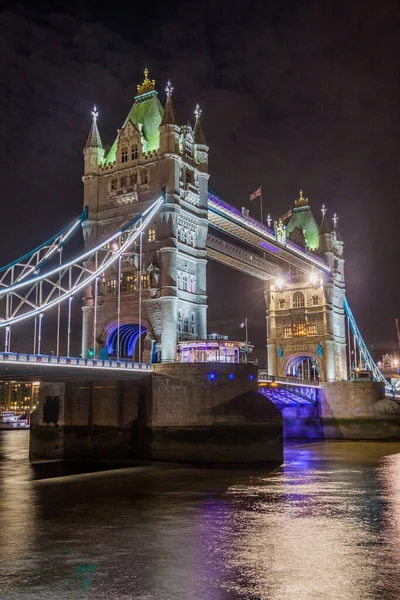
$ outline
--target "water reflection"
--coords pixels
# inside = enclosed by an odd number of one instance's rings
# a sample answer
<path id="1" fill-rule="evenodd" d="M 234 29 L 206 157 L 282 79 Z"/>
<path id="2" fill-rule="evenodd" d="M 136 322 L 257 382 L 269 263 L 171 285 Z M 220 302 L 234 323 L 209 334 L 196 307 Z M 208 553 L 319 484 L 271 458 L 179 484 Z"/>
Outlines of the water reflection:
<path id="1" fill-rule="evenodd" d="M 23 432 L 1 433 L 0 502 L 2 521 L 0 544 L 2 583 L 0 597 L 8 600 L 52 598 L 60 599 L 211 600 L 301 600 L 305 599 L 348 600 L 396 599 L 400 596 L 400 444 L 326 443 L 294 446 L 287 449 L 284 466 L 274 470 L 239 471 L 210 469 L 190 469 L 167 465 L 34 482 L 26 458 L 26 440 Z"/>
<path id="2" fill-rule="evenodd" d="M 1 545 L 0 550 L 6 550 L 9 574 L 17 573 L 21 571 L 29 560 L 35 544 L 37 520 L 36 511 L 36 497 L 31 476 L 31 471 L 27 456 L 28 431 L 3 431 L 0 435 L 0 504 L 1 526 Z"/>

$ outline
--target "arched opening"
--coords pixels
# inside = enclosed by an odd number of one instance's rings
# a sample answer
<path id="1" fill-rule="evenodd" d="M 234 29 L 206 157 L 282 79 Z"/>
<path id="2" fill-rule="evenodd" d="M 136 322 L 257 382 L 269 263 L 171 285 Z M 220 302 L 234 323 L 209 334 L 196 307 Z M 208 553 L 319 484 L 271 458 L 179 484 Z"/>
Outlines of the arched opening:
<path id="1" fill-rule="evenodd" d="M 306 381 L 313 381 L 317 382 L 320 378 L 320 374 L 318 365 L 315 359 L 311 356 L 297 356 L 290 359 L 287 364 L 286 369 L 286 373 L 288 376 L 295 377 L 301 380 Z"/>
<path id="2" fill-rule="evenodd" d="M 141 338 L 141 353 L 143 356 L 144 343 L 144 339 L 147 332 L 147 327 L 143 325 L 139 326 L 138 324 L 121 324 L 119 330 L 119 337 L 118 334 L 118 327 L 116 323 L 112 323 L 107 328 L 106 347 L 109 356 L 115 358 L 118 356 L 118 342 L 119 344 L 119 359 L 132 360 L 137 362 L 141 362 L 141 357 L 139 355 L 139 346 L 138 342 L 140 336 Z"/>

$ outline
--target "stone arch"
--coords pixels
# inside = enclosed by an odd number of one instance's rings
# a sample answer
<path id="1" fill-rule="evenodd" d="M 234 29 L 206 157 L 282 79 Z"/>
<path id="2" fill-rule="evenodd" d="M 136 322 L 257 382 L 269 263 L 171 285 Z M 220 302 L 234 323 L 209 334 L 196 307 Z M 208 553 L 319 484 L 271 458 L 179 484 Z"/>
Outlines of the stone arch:
<path id="1" fill-rule="evenodd" d="M 299 377 L 300 379 L 323 380 L 324 378 L 324 370 L 322 361 L 314 352 L 306 351 L 298 351 L 287 356 L 285 362 L 285 376 Z M 304 375 L 308 372 L 308 376 Z"/>
<path id="2" fill-rule="evenodd" d="M 141 358 L 143 362 L 150 362 L 152 341 L 155 343 L 155 337 L 152 326 L 148 320 L 143 318 L 141 320 L 141 324 L 139 327 L 139 319 L 132 315 L 132 317 L 121 318 L 120 322 L 119 349 L 119 355 L 121 359 L 134 360 L 141 360 L 135 352 L 139 336 L 142 340 L 141 347 L 143 353 Z M 117 355 L 118 335 L 118 324 L 117 320 L 113 320 L 106 325 L 103 329 L 97 340 L 99 345 L 105 347 L 107 354 L 114 357 Z"/>

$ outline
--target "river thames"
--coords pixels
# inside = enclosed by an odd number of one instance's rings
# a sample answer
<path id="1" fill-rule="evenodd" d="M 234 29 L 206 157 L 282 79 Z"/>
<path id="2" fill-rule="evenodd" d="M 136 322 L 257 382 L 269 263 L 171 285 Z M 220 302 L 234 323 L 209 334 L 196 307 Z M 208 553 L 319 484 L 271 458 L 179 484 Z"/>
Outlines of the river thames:
<path id="1" fill-rule="evenodd" d="M 6 600 L 72 599 L 151 600 L 338 600 L 400 599 L 400 443 L 334 442 L 290 445 L 286 448 L 284 465 L 275 469 L 242 470 L 187 468 L 175 465 L 157 465 L 49 478 L 57 464 L 34 471 L 28 461 L 28 432 L 10 431 L 0 433 L 0 598 Z"/>

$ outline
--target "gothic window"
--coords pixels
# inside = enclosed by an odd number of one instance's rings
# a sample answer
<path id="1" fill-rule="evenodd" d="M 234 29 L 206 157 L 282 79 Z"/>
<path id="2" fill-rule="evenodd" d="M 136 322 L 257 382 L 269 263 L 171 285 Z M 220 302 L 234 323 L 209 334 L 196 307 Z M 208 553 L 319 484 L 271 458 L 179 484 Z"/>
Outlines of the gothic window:
<path id="1" fill-rule="evenodd" d="M 313 295 L 312 298 L 312 304 L 313 306 L 317 306 L 319 303 L 319 296 L 317 295 Z"/>
<path id="2" fill-rule="evenodd" d="M 178 320 L 181 320 L 182 318 L 182 311 L 180 308 L 178 311 Z"/>
<path id="3" fill-rule="evenodd" d="M 189 333 L 189 318 L 186 314 L 183 320 L 183 332 L 185 333 Z"/>
<path id="4" fill-rule="evenodd" d="M 194 323 L 195 321 L 195 314 L 193 311 L 191 314 L 191 322 Z"/>
<path id="5" fill-rule="evenodd" d="M 121 274 L 121 280 L 120 289 L 121 293 L 128 292 L 136 291 L 136 279 L 135 275 L 131 272 L 125 272 Z"/>
<path id="6" fill-rule="evenodd" d="M 194 248 L 196 244 L 196 237 L 195 233 L 192 233 L 191 236 L 191 244 Z"/>
<path id="7" fill-rule="evenodd" d="M 292 337 L 292 327 L 290 326 L 284 326 L 283 329 L 283 336 L 284 338 L 288 338 Z"/>
<path id="8" fill-rule="evenodd" d="M 293 335 L 294 337 L 298 337 L 307 336 L 307 328 L 306 323 L 297 323 L 293 324 Z"/>
<path id="9" fill-rule="evenodd" d="M 293 295 L 293 307 L 296 308 L 300 308 L 305 306 L 305 298 L 303 293 L 301 292 L 295 292 Z"/>
<path id="10" fill-rule="evenodd" d="M 188 276 L 185 272 L 182 277 L 182 289 L 185 291 L 189 291 L 188 286 Z"/>
<path id="11" fill-rule="evenodd" d="M 149 289 L 150 287 L 150 279 L 147 274 L 142 274 L 141 278 L 142 288 L 143 289 Z"/>
<path id="12" fill-rule="evenodd" d="M 127 187 L 127 176 L 122 176 L 120 182 L 121 187 L 123 188 Z"/>
<path id="13" fill-rule="evenodd" d="M 308 326 L 308 335 L 316 335 L 317 333 L 316 323 L 309 323 Z"/>
<path id="14" fill-rule="evenodd" d="M 195 334 L 195 325 L 192 324 L 191 327 L 191 334 L 195 335 L 193 334 Z"/>
<path id="15" fill-rule="evenodd" d="M 190 276 L 189 281 L 189 292 L 191 293 L 195 293 L 195 278 L 192 276 Z"/>
<path id="16" fill-rule="evenodd" d="M 106 293 L 109 294 L 114 294 L 116 290 L 116 280 L 114 279 L 109 279 L 108 281 L 107 279 L 106 289 Z"/>
<path id="17" fill-rule="evenodd" d="M 138 180 L 137 175 L 137 173 L 132 173 L 130 177 L 130 185 L 132 186 L 136 185 Z"/>
<path id="18" fill-rule="evenodd" d="M 111 191 L 115 191 L 117 188 L 117 179 L 115 178 L 114 177 L 111 181 Z"/>
<path id="19" fill-rule="evenodd" d="M 178 272 L 177 277 L 177 286 L 180 291 L 182 288 L 182 276 L 181 272 Z"/>
<path id="20" fill-rule="evenodd" d="M 186 169 L 185 178 L 185 183 L 193 185 L 194 183 L 194 175 L 192 170 L 188 169 Z"/>
<path id="21" fill-rule="evenodd" d="M 132 147 L 131 152 L 131 160 L 137 160 L 138 158 L 138 146 L 136 145 Z"/>
<path id="22" fill-rule="evenodd" d="M 124 147 L 121 150 L 121 162 L 124 163 L 128 161 L 128 148 Z"/>
<path id="23" fill-rule="evenodd" d="M 150 228 L 148 231 L 148 242 L 154 242 L 156 239 L 156 232 L 155 228 Z"/>
<path id="24" fill-rule="evenodd" d="M 141 175 L 141 183 L 144 184 L 148 184 L 148 173 L 147 169 L 143 169 Z"/>
<path id="25" fill-rule="evenodd" d="M 191 142 L 187 139 L 185 139 L 185 153 L 188 157 L 192 158 L 193 156 L 193 151 Z"/>

